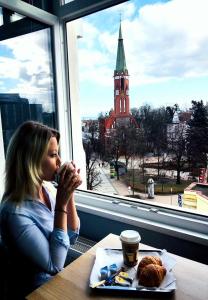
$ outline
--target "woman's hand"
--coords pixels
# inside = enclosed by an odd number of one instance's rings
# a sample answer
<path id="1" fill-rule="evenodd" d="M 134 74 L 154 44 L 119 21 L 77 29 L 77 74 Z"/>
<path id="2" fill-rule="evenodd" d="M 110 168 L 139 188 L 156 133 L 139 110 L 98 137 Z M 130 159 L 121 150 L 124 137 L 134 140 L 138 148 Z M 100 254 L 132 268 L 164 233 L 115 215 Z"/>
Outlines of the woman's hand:
<path id="1" fill-rule="evenodd" d="M 60 178 L 57 190 L 56 203 L 56 207 L 60 209 L 65 209 L 73 193 L 76 188 L 81 185 L 82 181 L 80 175 L 80 169 L 77 169 L 75 164 L 73 162 L 69 163 L 66 163 L 61 171 L 60 176 Z"/>

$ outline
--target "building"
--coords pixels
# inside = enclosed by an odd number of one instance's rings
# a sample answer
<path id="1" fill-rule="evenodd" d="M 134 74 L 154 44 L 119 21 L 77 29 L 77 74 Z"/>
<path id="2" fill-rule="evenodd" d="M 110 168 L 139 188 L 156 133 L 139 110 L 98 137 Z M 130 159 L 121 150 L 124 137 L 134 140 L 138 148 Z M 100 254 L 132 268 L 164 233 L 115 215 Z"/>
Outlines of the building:
<path id="1" fill-rule="evenodd" d="M 129 87 L 129 75 L 128 70 L 126 65 L 126 61 L 122 33 L 121 25 L 120 23 L 119 34 L 117 52 L 116 67 L 114 71 L 114 109 L 110 112 L 109 116 L 104 119 L 103 130 L 100 131 L 107 137 L 110 133 L 110 132 L 114 130 L 118 127 L 133 127 L 137 128 L 139 127 L 134 117 L 131 115 L 130 110 Z"/>
<path id="2" fill-rule="evenodd" d="M 180 113 L 177 111 L 175 111 L 172 121 L 170 124 L 167 124 L 167 141 L 169 145 L 170 148 L 173 142 L 174 143 L 179 140 L 184 139 L 184 141 L 186 137 L 186 133 L 188 128 L 188 124 L 187 124 L 191 117 L 191 113 L 189 112 L 184 112 Z"/>
<path id="3" fill-rule="evenodd" d="M 48 125 L 49 126 L 54 126 L 55 117 L 54 112 L 49 113 L 43 112 L 43 108 L 42 104 L 30 104 L 28 99 L 20 97 L 19 93 L 0 93 L 0 109 L 2 128 L 3 138 L 4 144 L 4 148 L 5 154 L 9 143 L 10 139 L 17 127 L 24 122 L 28 120 L 32 120 L 40 122 Z"/>

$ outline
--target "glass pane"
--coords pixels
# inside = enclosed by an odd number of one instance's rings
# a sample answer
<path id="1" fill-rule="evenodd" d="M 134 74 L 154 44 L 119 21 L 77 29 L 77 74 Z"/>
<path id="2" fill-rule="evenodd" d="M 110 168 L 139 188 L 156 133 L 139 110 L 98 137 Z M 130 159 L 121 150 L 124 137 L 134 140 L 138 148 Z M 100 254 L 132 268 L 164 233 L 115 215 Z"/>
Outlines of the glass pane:
<path id="1" fill-rule="evenodd" d="M 63 5 L 68 3 L 71 2 L 72 2 L 76 0 L 61 0 L 61 4 Z"/>
<path id="2" fill-rule="evenodd" d="M 0 126 L 1 137 L 3 132 L 4 153 L 6 151 L 9 141 L 15 129 L 23 122 L 27 120 L 35 120 L 56 128 L 54 88 L 52 65 L 51 42 L 51 37 L 50 28 L 48 28 L 0 41 L 0 96 L 1 128 Z M 31 28 L 28 28 L 28 32 L 30 32 Z"/>
<path id="3" fill-rule="evenodd" d="M 5 8 L 0 7 L 0 26 L 3 25 L 5 25 L 11 22 L 14 22 L 23 18 L 25 17 L 15 12 Z"/>
<path id="4" fill-rule="evenodd" d="M 76 28 L 77 60 L 77 66 L 79 70 L 79 88 L 83 143 L 86 155 L 87 188 L 96 192 L 117 194 L 127 197 L 144 200 L 148 203 L 159 203 L 176 207 L 187 208 L 194 212 L 208 214 L 208 206 L 207 195 L 208 191 L 207 174 L 208 149 L 207 145 L 208 135 L 208 108 L 207 104 L 208 94 L 207 86 L 208 76 L 208 58 L 206 49 L 208 32 L 205 1 L 190 1 L 188 12 L 185 5 L 186 1 L 167 0 L 134 0 L 96 13 L 70 23 L 67 28 Z M 69 52 L 70 50 L 70 35 L 69 37 Z"/>
<path id="5" fill-rule="evenodd" d="M 0 26 L 3 25 L 3 21 L 2 8 L 0 6 Z"/>

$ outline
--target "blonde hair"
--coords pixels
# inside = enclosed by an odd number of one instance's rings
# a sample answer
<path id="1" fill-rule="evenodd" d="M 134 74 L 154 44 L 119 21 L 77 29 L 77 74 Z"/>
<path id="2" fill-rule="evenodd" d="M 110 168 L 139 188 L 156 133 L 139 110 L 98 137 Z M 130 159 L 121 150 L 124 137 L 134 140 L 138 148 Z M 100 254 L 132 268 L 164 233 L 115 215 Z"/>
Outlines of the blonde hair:
<path id="1" fill-rule="evenodd" d="M 9 144 L 6 156 L 5 183 L 5 189 L 3 197 L 3 201 L 5 200 L 9 200 L 13 202 L 19 203 L 24 200 L 28 196 L 34 197 L 37 190 L 42 180 L 41 179 L 42 174 L 41 165 L 43 157 L 48 149 L 48 144 L 51 137 L 56 137 L 58 144 L 59 142 L 60 135 L 58 131 L 40 123 L 32 121 L 29 121 L 22 124 L 16 131 L 12 137 Z"/>

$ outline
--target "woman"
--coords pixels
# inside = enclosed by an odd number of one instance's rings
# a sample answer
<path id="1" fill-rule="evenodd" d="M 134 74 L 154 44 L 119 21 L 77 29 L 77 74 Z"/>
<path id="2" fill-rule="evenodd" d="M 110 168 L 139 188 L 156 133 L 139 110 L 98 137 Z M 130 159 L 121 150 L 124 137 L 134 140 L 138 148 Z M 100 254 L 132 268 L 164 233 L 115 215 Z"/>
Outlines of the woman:
<path id="1" fill-rule="evenodd" d="M 5 188 L 0 213 L 0 224 L 2 239 L 8 251 L 11 265 L 9 284 L 16 295 L 14 299 L 20 299 L 49 279 L 63 268 L 69 247 L 71 243 L 75 242 L 79 231 L 79 220 L 76 209 L 74 199 L 74 191 L 81 183 L 79 171 L 73 163 L 65 164 L 60 174 L 60 178 L 57 189 L 56 197 L 54 198 L 50 190 L 43 182 L 48 182 L 53 181 L 61 165 L 61 160 L 59 154 L 59 141 L 60 135 L 56 130 L 36 122 L 28 121 L 19 127 L 11 139 L 6 156 L 6 165 Z"/>

